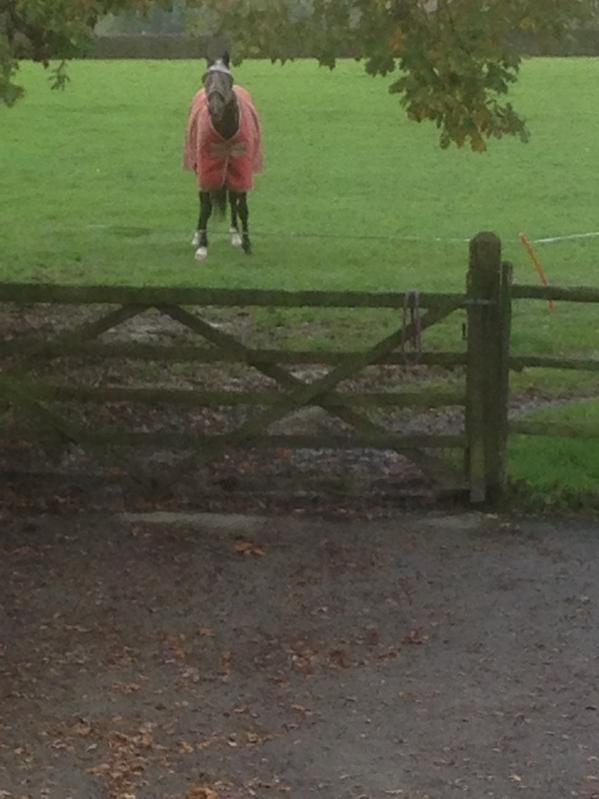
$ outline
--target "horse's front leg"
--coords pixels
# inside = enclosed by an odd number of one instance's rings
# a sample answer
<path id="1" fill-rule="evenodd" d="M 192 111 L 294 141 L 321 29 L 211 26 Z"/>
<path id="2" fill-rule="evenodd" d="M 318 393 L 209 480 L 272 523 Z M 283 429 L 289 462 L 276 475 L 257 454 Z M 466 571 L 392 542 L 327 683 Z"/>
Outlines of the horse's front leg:
<path id="1" fill-rule="evenodd" d="M 229 200 L 231 212 L 231 224 L 229 232 L 230 232 L 231 242 L 232 246 L 238 248 L 242 246 L 242 238 L 239 232 L 238 221 L 238 203 L 239 195 L 233 191 L 229 191 Z"/>
<path id="2" fill-rule="evenodd" d="M 197 248 L 195 254 L 196 261 L 202 262 L 206 259 L 208 252 L 208 244 L 207 227 L 212 211 L 212 202 L 209 192 L 200 191 L 199 195 L 200 203 L 200 211 L 197 231 L 194 237 L 194 244 Z"/>
<path id="3" fill-rule="evenodd" d="M 242 248 L 247 255 L 251 254 L 252 250 L 252 246 L 250 240 L 248 223 L 249 221 L 249 210 L 247 200 L 247 193 L 242 193 L 238 195 L 238 210 L 242 225 Z"/>

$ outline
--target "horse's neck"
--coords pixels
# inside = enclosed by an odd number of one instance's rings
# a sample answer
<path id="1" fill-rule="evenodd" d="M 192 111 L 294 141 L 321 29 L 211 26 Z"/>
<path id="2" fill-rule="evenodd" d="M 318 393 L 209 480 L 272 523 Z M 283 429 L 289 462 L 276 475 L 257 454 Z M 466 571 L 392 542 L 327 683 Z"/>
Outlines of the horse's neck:
<path id="1" fill-rule="evenodd" d="M 217 125 L 215 127 L 219 134 L 225 139 L 230 139 L 239 131 L 239 108 L 237 100 L 234 94 L 232 101 L 227 106 L 221 122 Z"/>

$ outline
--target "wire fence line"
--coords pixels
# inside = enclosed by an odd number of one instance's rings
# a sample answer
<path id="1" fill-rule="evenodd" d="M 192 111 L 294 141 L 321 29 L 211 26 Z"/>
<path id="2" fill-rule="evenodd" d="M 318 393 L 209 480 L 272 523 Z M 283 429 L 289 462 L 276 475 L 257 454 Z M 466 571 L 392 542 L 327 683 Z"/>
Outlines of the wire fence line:
<path id="1" fill-rule="evenodd" d="M 291 239 L 378 241 L 393 241 L 428 244 L 434 243 L 463 244 L 470 242 L 472 237 L 430 237 L 414 235 L 390 234 L 360 234 L 310 231 L 269 231 L 256 229 L 254 234 L 264 238 Z M 103 230 L 126 236 L 140 236 L 161 233 L 172 233 L 185 235 L 188 228 L 160 227 L 123 226 L 95 223 L 86 227 L 91 230 Z M 543 245 L 558 244 L 563 242 L 599 238 L 599 231 L 579 233 L 529 239 L 534 244 Z M 211 235 L 217 238 L 225 238 L 230 235 L 228 231 L 221 231 L 215 230 Z"/>

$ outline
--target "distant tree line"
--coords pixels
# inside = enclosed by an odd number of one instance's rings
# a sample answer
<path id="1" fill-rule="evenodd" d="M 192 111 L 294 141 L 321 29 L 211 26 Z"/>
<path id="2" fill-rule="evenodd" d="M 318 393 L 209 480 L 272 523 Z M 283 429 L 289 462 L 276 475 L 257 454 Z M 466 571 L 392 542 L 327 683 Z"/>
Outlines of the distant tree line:
<path id="1" fill-rule="evenodd" d="M 156 6 L 146 13 L 139 11 L 127 11 L 106 16 L 96 27 L 97 43 L 90 55 L 96 58 L 130 58 L 181 59 L 213 55 L 213 51 L 226 42 L 220 39 L 215 42 L 205 31 L 208 26 L 206 16 L 196 8 L 190 8 L 186 0 L 172 0 L 172 11 Z M 540 38 L 533 33 L 522 31 L 514 32 L 512 40 L 523 55 L 535 56 L 599 56 L 599 17 L 595 19 L 580 25 L 559 41 Z M 295 0 L 295 17 L 299 20 L 312 12 L 313 0 Z M 314 57 L 310 46 L 297 42 L 287 55 L 291 57 Z M 354 54 L 348 49 L 343 55 L 350 57 Z"/>
<path id="2" fill-rule="evenodd" d="M 190 8 L 186 0 L 172 0 L 172 11 L 157 6 L 145 13 L 140 11 L 127 11 L 117 14 L 110 14 L 98 24 L 96 31 L 99 36 L 152 34 L 185 35 L 198 26 L 200 19 L 200 13 L 197 8 Z M 296 9 L 295 14 L 297 19 L 310 14 L 313 4 L 313 0 L 296 0 L 294 5 Z M 599 17 L 577 27 L 577 31 L 592 31 L 599 30 Z M 589 42 L 589 35 L 578 36 L 575 32 L 574 40 Z"/>
<path id="3" fill-rule="evenodd" d="M 186 0 L 174 0 L 172 10 L 168 10 L 160 7 L 154 7 L 146 13 L 131 10 L 116 14 L 110 14 L 99 22 L 96 28 L 96 33 L 100 36 L 159 34 L 171 35 L 175 34 L 184 35 L 192 27 L 198 12 L 187 8 Z"/>

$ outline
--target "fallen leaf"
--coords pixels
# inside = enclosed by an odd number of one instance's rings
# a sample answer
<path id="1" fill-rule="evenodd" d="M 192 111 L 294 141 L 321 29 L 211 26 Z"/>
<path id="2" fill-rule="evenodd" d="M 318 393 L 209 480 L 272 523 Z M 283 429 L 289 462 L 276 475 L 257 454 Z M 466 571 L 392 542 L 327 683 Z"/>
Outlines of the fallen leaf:
<path id="1" fill-rule="evenodd" d="M 329 654 L 329 659 L 330 663 L 336 667 L 341 668 L 347 668 L 351 665 L 351 661 L 348 654 L 345 650 L 341 649 L 337 649 L 335 650 L 331 650 Z"/>
<path id="2" fill-rule="evenodd" d="M 186 799 L 219 799 L 219 796 L 217 792 L 206 786 L 192 786 L 189 790 Z"/>
<path id="3" fill-rule="evenodd" d="M 404 637 L 402 643 L 416 645 L 421 645 L 425 643 L 429 638 L 429 636 L 424 634 L 419 630 L 415 629 L 410 631 L 408 635 Z"/>
<path id="4" fill-rule="evenodd" d="M 257 732 L 253 731 L 245 731 L 245 738 L 249 744 L 261 744 L 265 743 L 270 740 L 271 740 L 272 736 L 268 735 L 262 735 Z"/>
<path id="5" fill-rule="evenodd" d="M 291 709 L 295 711 L 303 714 L 307 714 L 311 712 L 305 707 L 299 704 L 291 704 Z"/>
<path id="6" fill-rule="evenodd" d="M 53 749 L 57 750 L 61 750 L 68 749 L 68 745 L 63 741 L 59 740 L 55 740 L 51 745 Z"/>
<path id="7" fill-rule="evenodd" d="M 196 745 L 197 749 L 206 749 L 215 744 L 223 741 L 224 739 L 220 736 L 214 736 L 201 742 Z"/>
<path id="8" fill-rule="evenodd" d="M 115 682 L 112 686 L 113 691 L 125 694 L 129 694 L 134 693 L 140 690 L 140 685 L 135 683 L 125 683 Z"/>
<path id="9" fill-rule="evenodd" d="M 225 683 L 229 680 L 232 673 L 232 656 L 231 652 L 225 652 L 222 657 L 221 664 L 221 671 L 222 679 Z"/>
<path id="10" fill-rule="evenodd" d="M 71 732 L 75 735 L 85 737 L 91 733 L 92 729 L 91 724 L 87 720 L 83 719 L 79 719 L 71 728 Z"/>
<path id="11" fill-rule="evenodd" d="M 185 639 L 185 635 L 165 635 L 163 641 L 163 646 L 165 650 L 166 659 L 165 663 L 182 662 L 187 658 L 183 644 Z"/>
<path id="12" fill-rule="evenodd" d="M 108 773 L 111 769 L 110 764 L 106 763 L 101 763 L 97 765 L 88 769 L 87 768 L 87 773 L 97 776 L 101 776 Z"/>
<path id="13" fill-rule="evenodd" d="M 70 632 L 89 633 L 93 631 L 92 628 L 87 628 L 80 625 L 66 625 L 65 623 L 64 628 L 65 630 Z"/>
<path id="14" fill-rule="evenodd" d="M 378 629 L 374 627 L 369 627 L 366 632 L 365 639 L 365 643 L 369 646 L 374 647 L 379 645 L 380 641 L 380 635 Z"/>
<path id="15" fill-rule="evenodd" d="M 248 541 L 238 541 L 234 546 L 235 552 L 241 555 L 248 556 L 264 557 L 266 554 L 266 550 L 254 542 Z"/>
<path id="16" fill-rule="evenodd" d="M 180 740 L 182 741 L 179 741 L 179 747 L 181 751 L 186 753 L 190 753 L 194 752 L 194 748 L 191 744 L 184 740 Z"/>

